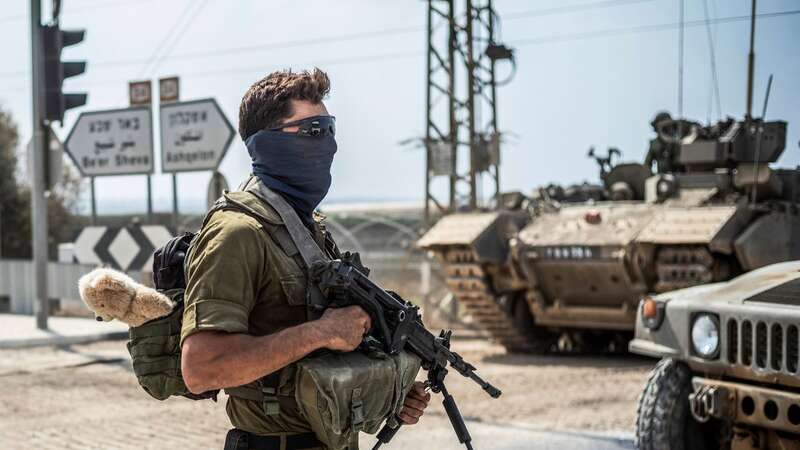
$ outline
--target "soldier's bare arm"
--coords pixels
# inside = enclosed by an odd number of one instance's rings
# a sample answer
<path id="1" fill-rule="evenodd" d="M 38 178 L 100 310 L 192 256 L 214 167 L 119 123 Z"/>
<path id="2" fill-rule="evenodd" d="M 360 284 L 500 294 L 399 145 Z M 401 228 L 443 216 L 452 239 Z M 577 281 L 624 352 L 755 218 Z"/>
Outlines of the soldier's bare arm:
<path id="1" fill-rule="evenodd" d="M 189 390 L 195 393 L 247 384 L 278 370 L 298 360 L 317 349 L 324 348 L 340 351 L 350 351 L 356 348 L 370 327 L 370 317 L 358 306 L 335 309 L 328 309 L 319 320 L 304 323 L 270 335 L 261 336 L 215 331 L 201 331 L 188 336 L 182 344 L 181 368 L 184 380 Z"/>

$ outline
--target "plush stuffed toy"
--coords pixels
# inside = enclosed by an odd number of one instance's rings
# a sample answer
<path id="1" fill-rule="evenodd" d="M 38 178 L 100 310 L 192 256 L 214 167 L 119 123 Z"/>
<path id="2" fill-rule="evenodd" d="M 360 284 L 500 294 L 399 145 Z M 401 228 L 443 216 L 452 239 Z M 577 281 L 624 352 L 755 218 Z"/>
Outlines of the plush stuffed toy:
<path id="1" fill-rule="evenodd" d="M 83 276 L 79 281 L 79 289 L 81 298 L 91 310 L 95 313 L 97 320 L 108 321 L 115 319 L 122 321 L 132 327 L 136 327 L 150 320 L 168 315 L 174 308 L 173 302 L 165 295 L 153 289 L 136 282 L 126 274 L 110 269 L 98 268 Z"/>

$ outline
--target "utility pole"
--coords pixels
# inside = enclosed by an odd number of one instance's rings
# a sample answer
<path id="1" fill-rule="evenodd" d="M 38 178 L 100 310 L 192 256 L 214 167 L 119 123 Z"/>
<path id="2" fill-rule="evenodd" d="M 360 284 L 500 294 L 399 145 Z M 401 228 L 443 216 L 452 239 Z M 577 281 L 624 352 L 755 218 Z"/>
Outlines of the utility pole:
<path id="1" fill-rule="evenodd" d="M 37 328 L 44 330 L 48 329 L 49 302 L 47 288 L 48 235 L 46 185 L 46 156 L 48 151 L 46 138 L 48 134 L 44 118 L 44 87 L 43 46 L 41 22 L 41 0 L 30 0 L 31 39 L 32 89 L 32 150 L 31 154 L 33 170 L 33 176 L 31 193 L 32 217 L 32 237 L 34 284 L 34 307 Z"/>
<path id="2" fill-rule="evenodd" d="M 514 64 L 513 51 L 494 40 L 498 17 L 493 8 L 491 0 L 428 0 L 427 29 L 427 59 L 426 128 L 425 225 L 430 225 L 432 203 L 443 215 L 461 209 L 476 210 L 485 206 L 479 193 L 484 173 L 489 175 L 493 185 L 492 196 L 496 201 L 499 197 L 499 153 L 500 134 L 497 125 L 497 111 L 496 88 L 495 63 L 500 60 L 509 60 Z M 441 201 L 433 194 L 435 179 L 440 176 L 449 179 L 447 201 Z M 458 79 L 462 80 L 463 86 L 457 86 Z"/>

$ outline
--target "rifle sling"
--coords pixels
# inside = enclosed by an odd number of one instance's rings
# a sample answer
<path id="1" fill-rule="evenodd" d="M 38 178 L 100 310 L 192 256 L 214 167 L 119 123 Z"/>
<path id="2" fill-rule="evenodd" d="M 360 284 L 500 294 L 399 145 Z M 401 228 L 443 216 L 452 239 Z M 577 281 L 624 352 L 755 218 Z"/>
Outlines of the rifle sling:
<path id="1" fill-rule="evenodd" d="M 268 188 L 262 182 L 258 181 L 247 190 L 260 198 L 271 206 L 277 211 L 296 246 L 306 267 L 310 269 L 314 263 L 321 261 L 326 263 L 329 259 L 320 248 L 314 240 L 309 230 L 302 222 L 293 207 L 286 202 L 281 196 Z"/>

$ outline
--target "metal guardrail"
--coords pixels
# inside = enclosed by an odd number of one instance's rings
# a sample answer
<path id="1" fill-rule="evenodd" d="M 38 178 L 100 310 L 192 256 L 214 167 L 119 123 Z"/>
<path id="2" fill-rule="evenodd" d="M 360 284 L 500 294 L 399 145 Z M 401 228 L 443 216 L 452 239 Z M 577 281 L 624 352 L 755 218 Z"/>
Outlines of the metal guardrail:
<path id="1" fill-rule="evenodd" d="M 409 299 L 418 299 L 425 302 L 432 288 L 431 284 L 438 286 L 441 282 L 431 279 L 429 265 L 425 268 L 424 259 L 418 255 L 410 257 L 406 252 L 388 251 L 384 252 L 368 252 L 363 256 L 366 265 L 372 269 L 374 276 L 388 288 L 397 291 Z M 33 265 L 30 260 L 12 259 L 0 259 L 0 299 L 4 298 L 10 299 L 10 307 L 7 312 L 18 314 L 34 314 L 34 278 Z M 52 300 L 58 300 L 58 307 L 68 313 L 91 314 L 80 299 L 78 287 L 78 279 L 95 268 L 95 266 L 70 263 L 49 262 L 48 267 L 48 297 Z M 131 271 L 127 275 L 145 284 L 151 284 L 151 276 L 149 272 Z"/>

